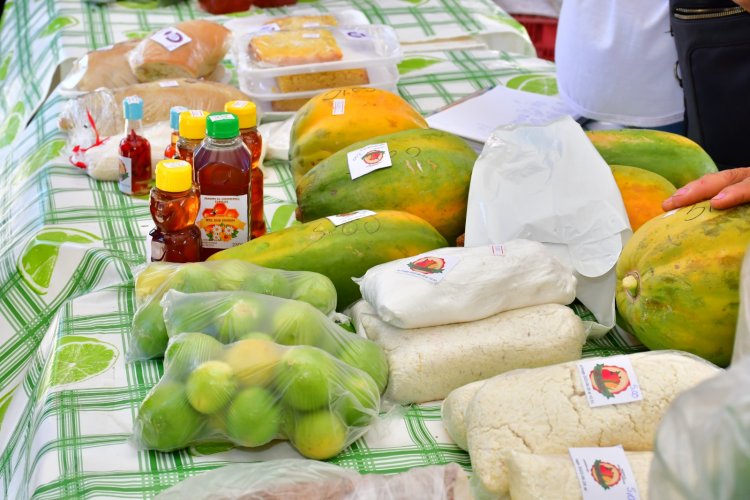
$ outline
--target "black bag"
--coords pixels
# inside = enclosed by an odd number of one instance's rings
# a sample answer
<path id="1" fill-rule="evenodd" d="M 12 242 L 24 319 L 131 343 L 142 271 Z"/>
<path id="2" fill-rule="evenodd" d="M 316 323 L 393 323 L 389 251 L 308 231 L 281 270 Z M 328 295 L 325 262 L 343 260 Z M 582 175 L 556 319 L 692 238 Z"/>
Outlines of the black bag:
<path id="1" fill-rule="evenodd" d="M 687 136 L 702 146 L 711 156 L 721 169 L 750 165 L 750 14 L 730 0 L 670 0 L 670 20 L 678 55 L 678 67 L 675 72 L 681 80 L 685 98 L 685 123 Z"/>

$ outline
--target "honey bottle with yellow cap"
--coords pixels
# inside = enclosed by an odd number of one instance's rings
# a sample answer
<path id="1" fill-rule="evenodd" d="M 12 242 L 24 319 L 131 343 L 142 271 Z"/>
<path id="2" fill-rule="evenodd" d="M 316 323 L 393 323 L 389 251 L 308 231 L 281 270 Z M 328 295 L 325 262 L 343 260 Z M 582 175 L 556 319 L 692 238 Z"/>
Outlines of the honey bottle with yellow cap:
<path id="1" fill-rule="evenodd" d="M 150 211 L 156 227 L 150 232 L 151 240 L 151 261 L 158 261 L 178 263 L 197 262 L 201 260 L 201 232 L 195 224 L 198 213 L 200 200 L 199 195 L 193 184 L 192 166 L 185 160 L 161 160 L 156 166 L 156 183 L 150 194 Z"/>
<path id="2" fill-rule="evenodd" d="M 250 235 L 252 239 L 266 234 L 263 203 L 264 198 L 263 189 L 263 173 L 260 167 L 260 159 L 262 148 L 262 138 L 257 129 L 257 114 L 256 105 L 250 101 L 235 100 L 225 103 L 225 111 L 238 116 L 241 137 L 251 154 L 252 164 L 251 174 L 250 215 Z"/>
<path id="3" fill-rule="evenodd" d="M 175 145 L 176 149 L 173 158 L 187 161 L 192 167 L 193 161 L 194 151 L 200 146 L 206 135 L 206 120 L 208 113 L 201 110 L 188 110 L 179 114 L 179 137 Z"/>

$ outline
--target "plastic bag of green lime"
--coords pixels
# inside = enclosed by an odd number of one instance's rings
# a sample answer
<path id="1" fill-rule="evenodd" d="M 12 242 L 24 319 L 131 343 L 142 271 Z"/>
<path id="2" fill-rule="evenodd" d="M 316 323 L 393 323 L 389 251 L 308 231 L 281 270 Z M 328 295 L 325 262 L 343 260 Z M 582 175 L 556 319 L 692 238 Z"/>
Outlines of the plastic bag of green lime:
<path id="1" fill-rule="evenodd" d="M 225 344 L 245 339 L 258 338 L 272 341 L 282 345 L 307 345 L 317 347 L 356 368 L 363 370 L 373 378 L 381 392 L 385 389 L 388 378 L 388 366 L 386 356 L 380 347 L 371 341 L 346 331 L 327 316 L 306 302 L 281 298 L 249 292 L 213 292 L 186 294 L 172 290 L 166 293 L 161 303 L 167 334 L 170 338 L 185 332 L 202 332 Z"/>
<path id="2" fill-rule="evenodd" d="M 187 293 L 218 291 L 248 291 L 307 302 L 327 315 L 336 309 L 336 289 L 330 279 L 318 273 L 303 271 L 284 271 L 265 268 L 238 260 L 217 261 L 187 264 L 151 263 L 137 274 L 135 285 L 137 309 L 133 320 L 128 360 L 135 360 L 155 358 L 163 356 L 168 340 L 160 303 L 164 294 L 171 289 Z"/>
<path id="3" fill-rule="evenodd" d="M 322 350 L 311 346 L 284 346 L 257 335 L 225 346 L 212 337 L 199 333 L 184 333 L 170 339 L 164 362 L 165 374 L 142 402 L 134 426 L 134 437 L 137 444 L 148 449 L 170 451 L 209 441 L 228 441 L 238 446 L 258 447 L 277 439 L 287 439 L 305 457 L 322 460 L 335 456 L 366 432 L 368 426 L 379 413 L 380 397 L 377 385 L 367 373 L 352 367 Z"/>

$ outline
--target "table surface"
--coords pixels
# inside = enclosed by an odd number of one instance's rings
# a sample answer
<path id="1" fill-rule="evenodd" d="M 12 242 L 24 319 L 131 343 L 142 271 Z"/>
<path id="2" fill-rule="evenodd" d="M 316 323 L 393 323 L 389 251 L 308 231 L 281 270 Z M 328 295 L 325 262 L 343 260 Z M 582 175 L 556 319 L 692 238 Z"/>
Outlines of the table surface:
<path id="1" fill-rule="evenodd" d="M 65 101 L 57 92 L 47 93 L 61 63 L 84 53 L 183 19 L 205 16 L 193 2 L 167 8 L 125 2 L 101 7 L 70 0 L 18 0 L 6 3 L 0 40 L 0 164 L 3 171 L 0 197 L 0 381 L 0 498 L 149 498 L 184 478 L 231 463 L 299 456 L 284 442 L 252 450 L 202 445 L 170 454 L 139 450 L 129 440 L 139 403 L 162 374 L 161 361 L 127 363 L 125 357 L 134 306 L 133 275 L 145 260 L 144 228 L 151 221 L 146 201 L 123 196 L 115 183 L 98 182 L 67 162 L 64 136 L 57 128 L 57 120 Z M 469 35 L 481 36 L 494 50 L 427 51 L 408 54 L 400 66 L 399 92 L 424 115 L 482 88 L 498 84 L 540 92 L 555 93 L 553 64 L 524 54 L 534 53 L 524 30 L 490 0 L 391 0 L 381 1 L 349 0 L 309 3 L 304 6 L 327 11 L 351 6 L 364 12 L 371 21 L 394 25 L 402 40 L 428 40 Z M 441 425 L 438 404 L 401 407 L 386 414 L 369 433 L 331 461 L 363 472 L 392 473 L 417 466 L 455 462 L 470 470 L 469 456 L 453 444 Z M 265 163 L 266 222 L 273 231 L 291 224 L 295 200 L 287 162 L 275 160 Z M 585 344 L 584 356 L 609 355 L 641 350 L 626 336 L 611 331 L 605 338 Z M 38 244 L 62 235 L 71 242 Z M 72 373 L 71 358 L 82 368 L 82 373 Z M 581 317 L 593 319 L 583 307 L 575 307 Z"/>

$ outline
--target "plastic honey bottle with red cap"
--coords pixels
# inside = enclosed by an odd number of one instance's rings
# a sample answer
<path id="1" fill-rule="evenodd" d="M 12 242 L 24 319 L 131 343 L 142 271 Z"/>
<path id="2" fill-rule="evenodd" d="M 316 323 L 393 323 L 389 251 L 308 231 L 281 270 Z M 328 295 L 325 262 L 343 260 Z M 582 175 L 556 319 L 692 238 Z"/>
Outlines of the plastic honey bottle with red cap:
<path id="1" fill-rule="evenodd" d="M 178 263 L 197 262 L 201 260 L 201 233 L 195 224 L 199 208 L 199 195 L 194 187 L 192 168 L 188 161 L 169 159 L 160 161 L 156 168 L 156 185 L 151 191 L 150 202 L 150 211 L 156 227 L 150 232 L 151 240 L 151 261 L 160 261 Z"/>
<path id="2" fill-rule="evenodd" d="M 250 206 L 250 232 L 251 238 L 256 238 L 266 234 L 266 228 L 264 216 L 263 172 L 260 166 L 260 158 L 262 150 L 262 137 L 257 128 L 257 114 L 256 105 L 250 101 L 235 100 L 226 103 L 224 110 L 237 116 L 239 121 L 240 134 L 251 155 L 252 160 Z"/>
<path id="3" fill-rule="evenodd" d="M 249 240 L 249 217 L 251 181 L 250 176 L 252 165 L 251 155 L 239 134 L 239 122 L 237 117 L 230 113 L 210 113 L 206 120 L 206 137 L 200 147 L 195 151 L 194 162 L 195 175 L 200 193 L 200 209 L 197 222 L 202 238 L 202 261 L 220 250 L 240 245 Z"/>

